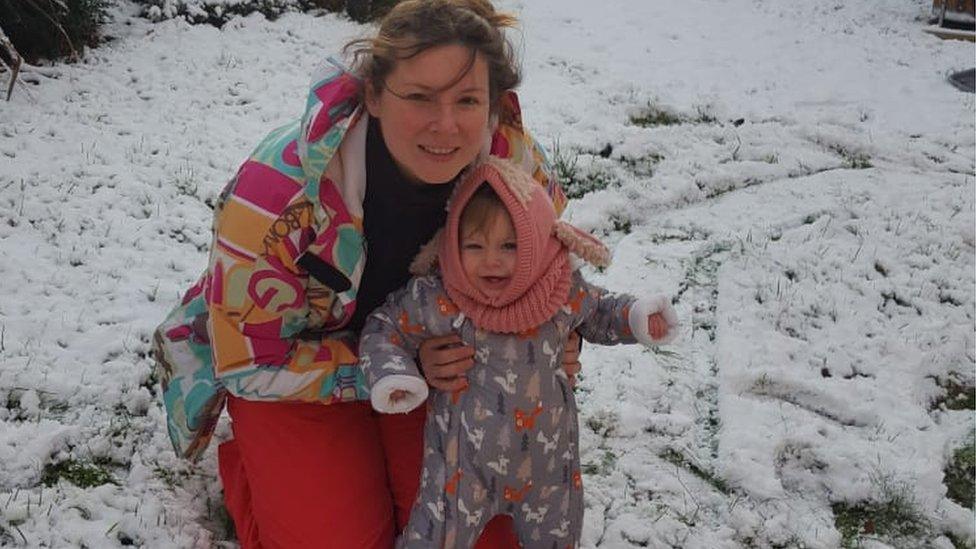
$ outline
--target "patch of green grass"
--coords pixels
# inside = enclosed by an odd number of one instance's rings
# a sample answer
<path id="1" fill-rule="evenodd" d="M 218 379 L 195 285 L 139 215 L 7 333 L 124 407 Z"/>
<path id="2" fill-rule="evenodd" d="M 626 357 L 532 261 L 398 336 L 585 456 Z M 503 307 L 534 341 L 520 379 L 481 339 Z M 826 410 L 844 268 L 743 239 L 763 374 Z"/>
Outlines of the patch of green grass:
<path id="1" fill-rule="evenodd" d="M 845 157 L 846 167 L 853 169 L 865 169 L 873 167 L 873 165 L 870 161 L 870 157 L 863 153 L 856 153 L 848 157 Z"/>
<path id="2" fill-rule="evenodd" d="M 796 549 L 805 547 L 804 543 L 796 534 L 781 542 L 765 539 L 758 540 L 751 536 L 738 540 L 742 547 L 750 549 L 766 548 L 773 549 Z"/>
<path id="3" fill-rule="evenodd" d="M 553 143 L 551 150 L 552 152 L 552 166 L 556 173 L 555 174 L 562 185 L 578 176 L 578 170 L 579 152 L 575 151 L 568 151 L 562 148 L 558 140 Z"/>
<path id="4" fill-rule="evenodd" d="M 629 235 L 632 231 L 632 220 L 624 218 L 616 214 L 612 214 L 610 219 L 613 231 L 619 231 Z"/>
<path id="5" fill-rule="evenodd" d="M 699 330 L 705 331 L 710 341 L 714 341 L 716 336 L 716 328 L 714 320 L 714 315 L 717 305 L 718 292 L 717 287 L 717 273 L 724 259 L 720 254 L 731 251 L 734 242 L 728 241 L 715 241 L 706 244 L 701 251 L 695 253 L 692 260 L 681 260 L 685 265 L 685 279 L 680 283 L 677 295 L 679 300 L 688 290 L 699 289 L 707 293 L 707 314 L 697 314 L 692 316 L 692 332 Z"/>
<path id="6" fill-rule="evenodd" d="M 569 151 L 562 149 L 557 141 L 552 148 L 552 163 L 555 174 L 567 197 L 571 199 L 579 198 L 591 192 L 604 189 L 617 182 L 616 178 L 606 170 L 598 169 L 584 169 L 580 167 L 579 162 L 580 153 L 576 151 Z"/>
<path id="7" fill-rule="evenodd" d="M 644 155 L 636 157 L 626 156 L 621 156 L 618 161 L 637 177 L 647 178 L 652 177 L 656 166 L 666 158 L 662 154 L 655 152 L 650 152 Z"/>
<path id="8" fill-rule="evenodd" d="M 563 186 L 564 191 L 567 197 L 571 199 L 579 198 L 589 193 L 607 188 L 617 180 L 611 174 L 601 170 L 587 172 L 582 177 L 571 180 L 567 180 Z"/>
<path id="9" fill-rule="evenodd" d="M 842 547 L 853 549 L 861 546 L 861 542 L 864 537 L 879 538 L 889 540 L 919 540 L 928 538 L 931 533 L 931 525 L 920 513 L 909 483 L 896 482 L 886 475 L 879 475 L 876 481 L 880 483 L 881 495 L 877 501 L 845 502 L 833 503 L 831 507 L 835 516 L 835 525 L 842 536 Z"/>
<path id="10" fill-rule="evenodd" d="M 936 385 L 942 389 L 943 393 L 933 400 L 930 406 L 930 410 L 942 409 L 953 410 L 976 410 L 976 386 L 971 382 L 963 380 L 959 374 L 951 371 L 945 378 L 936 376 L 926 376 L 934 381 Z"/>
<path id="11" fill-rule="evenodd" d="M 180 485 L 185 476 L 177 472 L 167 468 L 165 468 L 157 464 L 157 465 L 153 467 L 153 474 L 170 489 L 172 489 L 178 485 Z"/>
<path id="12" fill-rule="evenodd" d="M 5 402 L 5 406 L 7 410 L 16 411 L 18 408 L 19 410 L 21 393 L 18 392 L 16 393 L 12 390 L 8 392 Z"/>
<path id="13" fill-rule="evenodd" d="M 659 108 L 654 106 L 649 106 L 639 113 L 630 116 L 631 123 L 640 127 L 648 127 L 678 125 L 684 123 L 685 119 L 679 115 Z"/>
<path id="14" fill-rule="evenodd" d="M 655 244 L 659 244 L 669 242 L 680 242 L 703 241 L 707 240 L 711 236 L 710 232 L 702 228 L 695 226 L 689 226 L 685 227 L 679 227 L 668 229 L 664 229 L 658 233 L 650 234 L 650 241 Z"/>
<path id="15" fill-rule="evenodd" d="M 637 126 L 646 128 L 650 127 L 678 125 L 687 123 L 702 124 L 714 124 L 718 122 L 717 118 L 710 112 L 710 108 L 705 106 L 696 106 L 696 116 L 681 115 L 670 110 L 653 105 L 649 105 L 639 112 L 630 116 L 630 122 Z"/>
<path id="16" fill-rule="evenodd" d="M 213 504 L 208 497 L 207 503 L 208 513 L 208 518 L 210 518 L 217 529 L 218 534 L 221 535 L 223 540 L 233 541 L 237 541 L 236 526 L 225 505 L 222 499 Z"/>
<path id="17" fill-rule="evenodd" d="M 609 450 L 604 449 L 604 453 L 599 462 L 588 462 L 582 465 L 582 473 L 589 475 L 605 475 L 611 473 L 617 461 L 617 456 Z"/>
<path id="18" fill-rule="evenodd" d="M 714 124 L 718 122 L 717 118 L 711 113 L 711 107 L 707 106 L 699 105 L 695 108 L 696 112 L 696 116 L 693 120 L 693 122 L 701 124 Z"/>
<path id="19" fill-rule="evenodd" d="M 81 488 L 88 488 L 108 484 L 118 484 L 103 465 L 78 461 L 71 459 L 59 462 L 46 464 L 43 470 L 41 481 L 45 486 L 50 487 L 56 485 L 59 479 L 63 479 Z"/>
<path id="20" fill-rule="evenodd" d="M 16 541 L 12 533 L 5 528 L 3 524 L 0 524 L 0 546 L 6 547 L 14 545 Z M 24 540 L 26 545 L 26 538 L 25 540 Z"/>
<path id="21" fill-rule="evenodd" d="M 944 482 L 947 487 L 947 497 L 959 504 L 970 509 L 974 509 L 974 491 L 976 491 L 976 442 L 972 436 L 967 445 L 955 450 L 952 457 L 945 470 Z"/>
<path id="22" fill-rule="evenodd" d="M 974 549 L 974 544 L 969 542 L 950 532 L 944 532 L 944 534 L 950 541 L 955 549 Z"/>
<path id="23" fill-rule="evenodd" d="M 599 410 L 585 420 L 585 425 L 602 438 L 607 438 L 615 433 L 616 425 L 620 420 L 615 413 L 603 410 Z"/>
<path id="24" fill-rule="evenodd" d="M 865 169 L 873 167 L 870 156 L 863 152 L 850 150 L 840 145 L 835 144 L 827 147 L 832 151 L 842 157 L 844 161 L 844 167 L 851 169 Z"/>
<path id="25" fill-rule="evenodd" d="M 719 492 L 729 496 L 732 492 L 724 480 L 705 470 L 689 460 L 682 454 L 674 449 L 668 448 L 659 456 L 664 460 L 689 471 L 697 477 L 710 485 Z"/>

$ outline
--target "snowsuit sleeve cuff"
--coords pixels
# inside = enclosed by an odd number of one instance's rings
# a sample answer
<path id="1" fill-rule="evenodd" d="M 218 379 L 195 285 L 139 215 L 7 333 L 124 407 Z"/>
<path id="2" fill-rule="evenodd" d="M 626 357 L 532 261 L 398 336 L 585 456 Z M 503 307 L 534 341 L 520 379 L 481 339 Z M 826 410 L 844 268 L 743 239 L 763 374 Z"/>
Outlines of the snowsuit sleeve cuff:
<path id="1" fill-rule="evenodd" d="M 391 374 L 381 378 L 370 388 L 370 400 L 374 409 L 383 413 L 408 413 L 424 403 L 428 396 L 428 386 L 423 378 L 415 376 L 400 374 Z M 405 391 L 407 394 L 401 399 L 395 402 L 391 402 L 390 395 L 397 390 Z"/>
<path id="2" fill-rule="evenodd" d="M 677 337 L 678 321 L 676 313 L 667 298 L 663 294 L 650 297 L 638 299 L 630 307 L 628 320 L 631 331 L 636 340 L 646 346 L 653 346 L 667 344 L 673 341 Z M 667 333 L 662 339 L 653 339 L 648 332 L 649 325 L 648 316 L 660 312 L 669 327 Z"/>

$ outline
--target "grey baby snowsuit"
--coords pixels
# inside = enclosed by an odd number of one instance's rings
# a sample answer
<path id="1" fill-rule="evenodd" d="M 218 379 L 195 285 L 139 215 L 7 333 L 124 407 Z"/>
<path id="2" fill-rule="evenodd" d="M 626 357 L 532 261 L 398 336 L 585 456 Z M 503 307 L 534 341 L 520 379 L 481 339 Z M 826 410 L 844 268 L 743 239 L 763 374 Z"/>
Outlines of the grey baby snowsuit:
<path id="1" fill-rule="evenodd" d="M 451 302 L 439 276 L 416 277 L 372 314 L 361 334 L 360 355 L 369 386 L 378 387 L 387 376 L 402 382 L 405 376 L 415 378 L 417 391 L 427 387 L 414 361 L 420 341 L 432 337 L 454 333 L 475 350 L 475 364 L 468 374 L 469 388 L 455 393 L 433 392 L 429 399 L 425 433 L 424 463 L 419 494 L 398 547 L 472 547 L 486 524 L 496 514 L 511 514 L 519 537 L 524 547 L 564 548 L 578 546 L 583 512 L 576 401 L 560 362 L 568 334 L 576 328 L 585 340 L 600 344 L 635 343 L 627 313 L 636 299 L 625 295 L 614 295 L 588 283 L 575 271 L 567 304 L 548 321 L 524 334 L 500 334 L 479 330 Z"/>
<path id="2" fill-rule="evenodd" d="M 443 234 L 436 242 L 439 274 L 416 277 L 372 313 L 361 333 L 360 357 L 374 408 L 384 412 L 409 411 L 427 400 L 428 388 L 414 361 L 420 343 L 427 338 L 457 333 L 464 344 L 474 348 L 474 365 L 467 373 L 468 387 L 455 393 L 435 391 L 427 401 L 423 464 L 419 492 L 398 548 L 473 547 L 487 522 L 497 514 L 510 514 L 523 547 L 554 549 L 579 545 L 583 510 L 576 401 L 562 366 L 563 346 L 574 329 L 587 341 L 603 344 L 631 343 L 660 344 L 669 339 L 651 340 L 649 315 L 661 312 L 673 337 L 676 318 L 664 296 L 641 300 L 625 295 L 614 295 L 586 282 L 571 268 L 570 253 L 597 265 L 607 265 L 610 251 L 592 237 L 559 220 L 545 190 L 511 164 L 490 159 L 472 170 L 454 190 Z M 507 210 L 515 233 L 517 260 L 504 290 L 490 297 L 474 285 L 461 262 L 460 217 L 468 200 L 487 183 Z M 419 254 L 412 272 L 429 272 L 432 246 Z M 392 391 L 406 391 L 409 398 L 391 399 Z"/>

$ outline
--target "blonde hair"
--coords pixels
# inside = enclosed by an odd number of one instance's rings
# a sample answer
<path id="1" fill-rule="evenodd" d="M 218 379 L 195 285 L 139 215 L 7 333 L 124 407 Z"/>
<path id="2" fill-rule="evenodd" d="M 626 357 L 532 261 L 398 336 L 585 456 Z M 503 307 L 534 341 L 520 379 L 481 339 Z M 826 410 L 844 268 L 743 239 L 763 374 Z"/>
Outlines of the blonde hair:
<path id="1" fill-rule="evenodd" d="M 510 215 L 501 198 L 489 184 L 485 181 L 471 197 L 462 211 L 459 221 L 459 240 L 473 234 L 486 232 L 492 221 L 500 214 Z"/>
<path id="2" fill-rule="evenodd" d="M 489 99 L 492 113 L 497 110 L 498 100 L 503 93 L 515 88 L 522 79 L 512 44 L 504 35 L 503 29 L 514 27 L 517 22 L 516 17 L 507 13 L 497 12 L 489 0 L 407 0 L 396 5 L 383 19 L 375 37 L 355 40 L 348 43 L 343 50 L 353 54 L 353 71 L 364 80 L 374 93 L 380 93 L 385 87 L 386 80 L 398 61 L 411 58 L 433 47 L 458 44 L 471 50 L 471 57 L 466 67 L 447 87 L 453 85 L 467 73 L 474 64 L 477 54 L 481 54 L 488 67 L 489 79 Z"/>

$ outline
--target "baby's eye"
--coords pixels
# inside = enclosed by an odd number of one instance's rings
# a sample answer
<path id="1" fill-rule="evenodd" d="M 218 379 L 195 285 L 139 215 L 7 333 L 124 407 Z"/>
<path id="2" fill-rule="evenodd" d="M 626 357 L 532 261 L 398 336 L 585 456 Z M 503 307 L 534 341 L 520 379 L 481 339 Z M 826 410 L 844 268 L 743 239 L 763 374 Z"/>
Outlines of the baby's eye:
<path id="1" fill-rule="evenodd" d="M 502 249 L 506 251 L 513 251 L 517 250 L 517 244 L 514 240 L 510 242 L 506 242 L 502 245 Z"/>
<path id="2" fill-rule="evenodd" d="M 406 100 L 417 102 L 428 102 L 432 99 L 429 95 L 417 92 L 409 93 L 404 96 Z"/>
<path id="3" fill-rule="evenodd" d="M 473 96 L 466 96 L 459 99 L 459 103 L 465 106 L 477 106 L 481 104 L 480 98 Z"/>
<path id="4" fill-rule="evenodd" d="M 463 250 L 480 250 L 482 249 L 482 245 L 478 243 L 470 242 L 466 243 L 463 243 L 461 247 L 462 247 Z"/>

